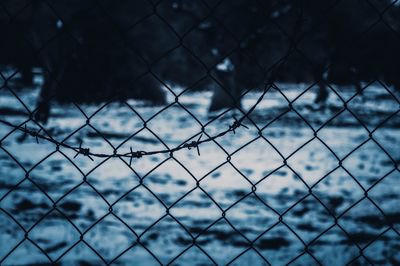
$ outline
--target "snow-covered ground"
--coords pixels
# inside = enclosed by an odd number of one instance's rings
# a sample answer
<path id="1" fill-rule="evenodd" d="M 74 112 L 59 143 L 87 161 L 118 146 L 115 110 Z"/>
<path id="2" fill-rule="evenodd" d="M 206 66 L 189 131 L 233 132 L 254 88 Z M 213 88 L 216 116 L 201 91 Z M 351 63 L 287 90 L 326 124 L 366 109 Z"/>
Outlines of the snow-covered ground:
<path id="1" fill-rule="evenodd" d="M 352 260 L 366 247 L 358 261 L 362 266 L 369 261 L 379 264 L 386 262 L 400 263 L 400 237 L 395 230 L 400 231 L 400 174 L 398 168 L 400 157 L 400 117 L 399 105 L 378 83 L 368 87 L 361 96 L 351 97 L 356 92 L 350 87 L 335 87 L 352 111 L 341 111 L 344 103 L 332 92 L 325 108 L 319 110 L 312 103 L 315 96 L 315 87 L 301 95 L 307 85 L 278 84 L 284 95 L 275 90 L 269 91 L 248 120 L 243 121 L 249 129 L 242 127 L 214 141 L 200 145 L 200 157 L 195 149 L 186 149 L 175 152 L 172 159 L 168 154 L 152 155 L 133 160 L 129 167 L 129 159 L 76 157 L 74 151 L 64 148 L 57 152 L 54 144 L 28 136 L 16 131 L 8 135 L 12 128 L 0 123 L 0 257 L 1 265 L 26 265 L 49 262 L 43 251 L 63 265 L 98 264 L 102 262 L 95 253 L 101 254 L 107 262 L 113 261 L 118 265 L 154 265 L 172 262 L 176 265 L 201 265 L 226 264 L 242 253 L 232 264 L 237 265 L 263 265 L 262 255 L 271 265 L 284 265 L 304 252 L 305 244 L 310 244 L 309 251 L 295 261 L 296 265 L 316 265 L 310 254 L 326 265 L 341 265 Z M 86 118 L 75 104 L 53 104 L 51 117 L 45 127 L 54 139 L 76 146 L 81 142 L 93 152 L 111 154 L 115 148 L 121 153 L 136 150 L 149 151 L 175 147 L 186 141 L 197 140 L 202 124 L 206 125 L 205 132 L 211 136 L 225 130 L 241 113 L 233 110 L 217 119 L 207 111 L 211 92 L 188 92 L 179 97 L 179 102 L 196 117 L 198 122 L 184 109 L 176 103 L 147 122 L 147 129 L 142 129 L 143 122 L 162 109 L 134 100 L 106 105 L 90 119 L 90 126 L 85 126 Z M 19 125 L 27 120 L 26 109 L 9 90 L 2 88 L 0 92 L 0 119 Z M 15 90 L 27 108 L 34 108 L 38 90 Z M 251 92 L 243 98 L 243 110 L 248 110 L 257 100 L 262 92 Z M 80 108 L 89 117 L 104 104 L 80 104 Z M 286 98 L 291 101 L 298 97 L 290 112 Z M 38 128 L 31 122 L 27 122 L 28 128 Z M 174 103 L 174 96 L 169 94 L 169 102 Z M 22 228 L 29 232 L 26 240 Z M 172 87 L 177 94 L 182 89 Z M 79 231 L 85 234 L 81 242 Z M 298 115 L 308 120 L 309 126 Z M 336 225 L 333 215 L 339 218 Z M 339 116 L 330 120 L 339 111 Z M 140 234 L 140 245 L 136 242 Z M 339 167 L 338 158 L 343 162 Z"/>

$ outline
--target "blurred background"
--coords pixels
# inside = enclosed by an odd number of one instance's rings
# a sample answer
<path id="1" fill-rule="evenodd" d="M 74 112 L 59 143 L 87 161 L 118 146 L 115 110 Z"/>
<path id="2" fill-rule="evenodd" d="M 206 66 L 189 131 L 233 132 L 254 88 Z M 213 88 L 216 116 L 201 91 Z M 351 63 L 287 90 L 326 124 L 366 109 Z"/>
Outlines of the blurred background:
<path id="1" fill-rule="evenodd" d="M 357 0 L 335 1 L 153 0 L 130 1 L 90 0 L 0 0 L 0 265 L 100 265 L 164 265 L 283 265 L 290 263 L 297 265 L 398 265 L 400 261 L 399 131 L 400 121 L 400 6 L 398 1 Z M 144 151 L 145 156 L 132 159 L 133 151 Z M 86 156 L 81 148 L 87 148 L 91 156 Z"/>

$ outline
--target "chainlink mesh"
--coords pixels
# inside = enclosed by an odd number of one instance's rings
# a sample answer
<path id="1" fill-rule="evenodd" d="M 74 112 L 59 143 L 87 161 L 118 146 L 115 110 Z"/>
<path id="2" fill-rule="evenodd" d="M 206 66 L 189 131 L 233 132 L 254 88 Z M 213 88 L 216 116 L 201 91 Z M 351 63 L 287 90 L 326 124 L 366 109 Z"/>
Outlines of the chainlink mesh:
<path id="1" fill-rule="evenodd" d="M 0 265 L 59 264 L 154 265 L 259 265 L 336 265 L 399 264 L 399 116 L 400 107 L 398 74 L 400 14 L 397 1 L 208 1 L 106 1 L 15 1 L 1 0 L 1 31 L 0 166 Z M 25 84 L 26 75 L 34 80 L 34 84 Z"/>

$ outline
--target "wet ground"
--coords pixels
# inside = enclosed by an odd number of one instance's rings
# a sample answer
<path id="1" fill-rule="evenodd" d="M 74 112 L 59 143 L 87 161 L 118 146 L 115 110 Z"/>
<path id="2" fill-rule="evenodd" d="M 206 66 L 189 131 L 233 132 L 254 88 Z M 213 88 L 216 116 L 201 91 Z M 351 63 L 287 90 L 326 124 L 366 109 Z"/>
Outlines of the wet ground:
<path id="1" fill-rule="evenodd" d="M 172 158 L 167 154 L 152 155 L 133 160 L 117 158 L 88 158 L 62 147 L 57 153 L 55 144 L 40 140 L 38 145 L 35 138 L 16 131 L 6 135 L 13 129 L 0 123 L 0 256 L 1 265 L 28 265 L 49 263 L 49 258 L 63 265 L 96 265 L 113 262 L 117 265 L 154 265 L 170 263 L 176 265 L 268 265 L 283 265 L 289 262 L 300 265 L 344 265 L 352 261 L 355 265 L 400 265 L 400 173 L 398 167 L 400 159 L 400 126 L 399 104 L 379 83 L 368 87 L 361 96 L 352 97 L 356 92 L 350 87 L 335 87 L 350 109 L 342 111 L 343 102 L 332 92 L 326 106 L 320 109 L 312 104 L 315 94 L 314 88 L 303 94 L 306 85 L 279 84 L 283 94 L 274 90 L 267 93 L 250 118 L 244 122 L 248 128 L 241 127 L 223 137 L 200 146 L 200 157 L 195 149 L 177 151 Z M 179 101 L 191 114 L 176 103 L 147 122 L 148 129 L 142 129 L 143 121 L 160 111 L 164 107 L 151 107 L 142 102 L 130 100 L 128 104 L 114 103 L 106 105 L 90 119 L 90 126 L 85 126 L 86 118 L 81 111 L 90 116 L 104 105 L 53 105 L 52 116 L 45 128 L 54 139 L 76 146 L 81 142 L 93 152 L 112 154 L 115 147 L 121 152 L 129 152 L 130 148 L 149 151 L 175 147 L 187 141 L 197 140 L 202 125 L 216 116 L 207 112 L 211 92 L 188 92 L 179 97 Z M 0 119 L 17 125 L 28 119 L 23 106 L 9 90 L 1 89 L 0 94 Z M 241 117 L 241 112 L 227 112 L 207 125 L 204 130 L 211 136 L 228 128 L 233 121 L 232 116 Z M 38 90 L 19 90 L 15 92 L 29 109 L 34 106 Z M 261 92 L 246 94 L 243 100 L 243 109 L 248 110 L 257 100 Z M 290 100 L 297 98 L 290 111 L 285 96 Z M 27 122 L 28 128 L 38 128 L 33 122 Z"/>

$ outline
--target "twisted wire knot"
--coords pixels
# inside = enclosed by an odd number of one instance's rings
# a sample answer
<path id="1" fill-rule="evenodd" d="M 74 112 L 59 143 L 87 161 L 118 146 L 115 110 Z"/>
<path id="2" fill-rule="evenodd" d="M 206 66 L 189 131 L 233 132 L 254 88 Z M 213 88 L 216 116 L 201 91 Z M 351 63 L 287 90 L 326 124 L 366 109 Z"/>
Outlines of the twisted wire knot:
<path id="1" fill-rule="evenodd" d="M 81 141 L 77 152 L 75 156 L 73 157 L 76 158 L 79 154 L 83 154 L 82 155 L 87 157 L 91 160 L 94 161 L 92 157 L 90 155 L 90 148 L 84 148 L 82 147 L 82 143 Z"/>
<path id="2" fill-rule="evenodd" d="M 229 129 L 231 132 L 232 130 L 235 135 L 235 130 L 240 127 L 242 126 L 246 128 L 247 129 L 249 128 L 246 125 L 242 124 L 242 122 L 235 117 L 233 117 L 234 121 L 232 124 L 232 125 L 229 126 Z"/>

